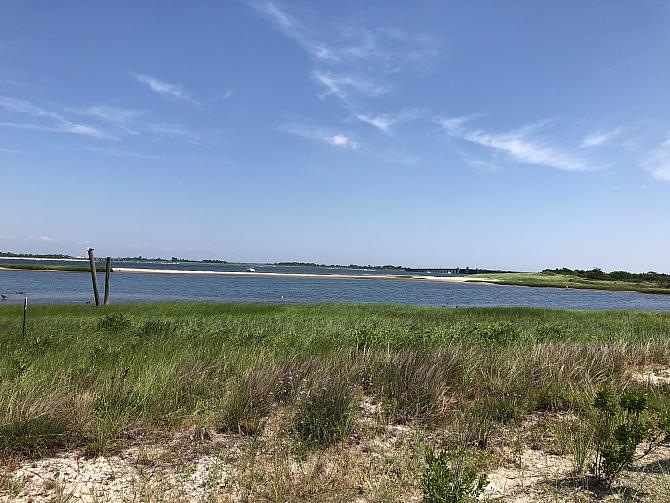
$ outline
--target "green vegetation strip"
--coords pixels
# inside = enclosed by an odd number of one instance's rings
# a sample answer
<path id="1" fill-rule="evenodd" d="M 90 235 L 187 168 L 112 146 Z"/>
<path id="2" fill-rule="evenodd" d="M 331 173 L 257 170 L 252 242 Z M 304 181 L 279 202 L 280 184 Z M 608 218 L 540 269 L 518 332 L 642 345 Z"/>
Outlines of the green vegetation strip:
<path id="1" fill-rule="evenodd" d="M 668 332 L 670 313 L 565 311 L 523 308 L 452 309 L 338 304 L 306 305 L 248 305 L 160 304 L 111 306 L 32 306 L 29 312 L 26 338 L 21 337 L 22 306 L 0 306 L 0 456 L 38 456 L 50 451 L 82 445 L 97 453 L 141 435 L 164 435 L 192 425 L 254 436 L 277 405 L 292 407 L 296 423 L 291 431 L 301 441 L 322 445 L 347 437 L 362 396 L 373 397 L 389 421 L 414 421 L 424 425 L 448 424 L 454 411 L 466 411 L 479 421 L 512 421 L 536 410 L 579 411 L 593 403 L 593 393 L 600 385 L 623 387 L 628 369 L 643 364 L 667 365 L 670 360 Z M 667 386 L 650 399 L 655 403 L 669 403 Z"/>
<path id="2" fill-rule="evenodd" d="M 479 274 L 468 276 L 479 281 L 496 280 L 494 284 L 510 286 L 545 287 L 604 290 L 613 291 L 630 291 L 654 294 L 670 294 L 670 284 L 656 281 L 631 281 L 607 279 L 594 279 L 571 274 L 566 274 L 551 272 L 542 272 L 536 273 L 531 272 L 527 273 L 511 273 Z"/>

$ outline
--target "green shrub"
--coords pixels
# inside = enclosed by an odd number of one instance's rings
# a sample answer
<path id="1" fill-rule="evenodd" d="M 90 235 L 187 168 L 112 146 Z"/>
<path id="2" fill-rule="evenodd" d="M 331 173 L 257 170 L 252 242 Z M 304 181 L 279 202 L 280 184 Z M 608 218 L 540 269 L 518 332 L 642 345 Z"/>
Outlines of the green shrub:
<path id="1" fill-rule="evenodd" d="M 475 502 L 488 483 L 486 476 L 479 473 L 475 466 L 466 462 L 465 453 L 459 452 L 455 460 L 449 451 L 436 452 L 431 450 L 426 453 L 426 468 L 419 484 L 423 494 L 423 502 L 428 503 L 456 503 Z"/>
<path id="2" fill-rule="evenodd" d="M 637 447 L 642 441 L 650 439 L 652 435 L 651 424 L 648 418 L 643 414 L 649 409 L 649 397 L 644 391 L 625 390 L 617 403 L 611 390 L 602 389 L 597 392 L 594 402 L 594 406 L 597 412 L 595 427 L 595 460 L 593 468 L 594 474 L 609 487 L 621 471 L 632 464 Z"/>

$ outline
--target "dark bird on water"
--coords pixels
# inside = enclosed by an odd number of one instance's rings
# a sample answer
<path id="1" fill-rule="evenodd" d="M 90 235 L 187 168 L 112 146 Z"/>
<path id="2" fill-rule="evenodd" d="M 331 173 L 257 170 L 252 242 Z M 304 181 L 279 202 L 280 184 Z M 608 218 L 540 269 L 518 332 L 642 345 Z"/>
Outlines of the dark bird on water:
<path id="1" fill-rule="evenodd" d="M 24 291 L 17 291 L 16 293 L 20 295 L 24 295 L 27 293 Z"/>
<path id="2" fill-rule="evenodd" d="M 8 297 L 7 296 L 6 294 L 0 294 L 0 298 L 1 296 L 2 300 L 4 300 Z"/>

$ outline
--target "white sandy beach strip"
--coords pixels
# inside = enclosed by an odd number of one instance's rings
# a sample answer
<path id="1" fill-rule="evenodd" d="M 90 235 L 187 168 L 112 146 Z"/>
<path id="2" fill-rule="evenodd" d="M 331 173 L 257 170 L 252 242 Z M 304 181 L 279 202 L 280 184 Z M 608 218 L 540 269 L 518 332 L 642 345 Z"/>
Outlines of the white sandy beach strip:
<path id="1" fill-rule="evenodd" d="M 443 277 L 419 275 L 398 275 L 346 274 L 288 273 L 264 272 L 195 270 L 154 269 L 135 268 L 114 267 L 112 272 L 117 273 L 153 274 L 208 275 L 235 276 L 265 277 L 272 278 L 303 278 L 324 279 L 397 280 L 421 280 L 441 282 L 460 283 L 488 281 L 496 281 L 483 278 L 451 277 Z"/>

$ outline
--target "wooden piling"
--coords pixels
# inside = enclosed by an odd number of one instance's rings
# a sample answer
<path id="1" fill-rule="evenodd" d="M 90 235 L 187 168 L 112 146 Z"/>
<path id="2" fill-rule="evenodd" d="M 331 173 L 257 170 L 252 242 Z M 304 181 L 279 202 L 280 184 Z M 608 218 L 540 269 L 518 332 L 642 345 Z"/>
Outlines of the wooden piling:
<path id="1" fill-rule="evenodd" d="M 91 272 L 92 278 L 93 290 L 95 301 L 96 306 L 99 306 L 100 302 L 100 299 L 98 285 L 96 268 L 94 256 L 93 251 L 95 250 L 92 248 L 88 248 L 88 252 Z"/>
<path id="2" fill-rule="evenodd" d="M 111 257 L 106 257 L 105 283 L 104 296 L 104 305 L 108 305 L 109 303 L 110 284 L 111 266 Z"/>

